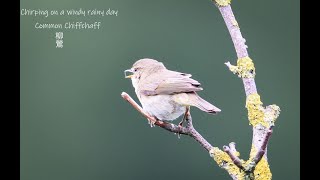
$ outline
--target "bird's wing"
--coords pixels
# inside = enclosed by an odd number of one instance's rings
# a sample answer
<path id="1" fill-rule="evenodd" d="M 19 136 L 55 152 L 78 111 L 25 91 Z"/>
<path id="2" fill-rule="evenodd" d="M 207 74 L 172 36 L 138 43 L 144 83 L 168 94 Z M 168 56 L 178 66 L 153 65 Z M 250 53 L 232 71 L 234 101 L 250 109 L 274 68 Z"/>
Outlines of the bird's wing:
<path id="1" fill-rule="evenodd" d="M 159 73 L 150 76 L 157 76 L 159 77 L 149 77 L 145 79 L 147 79 L 144 83 L 144 88 L 139 90 L 142 93 L 148 96 L 162 94 L 173 94 L 187 92 L 191 92 L 204 90 L 200 87 L 201 84 L 197 81 L 191 78 L 191 74 L 189 74 L 166 70 L 166 73 Z M 160 77 L 159 76 L 159 74 L 161 74 Z M 153 80 L 158 79 L 155 81 Z M 153 81 L 150 80 L 152 79 Z"/>

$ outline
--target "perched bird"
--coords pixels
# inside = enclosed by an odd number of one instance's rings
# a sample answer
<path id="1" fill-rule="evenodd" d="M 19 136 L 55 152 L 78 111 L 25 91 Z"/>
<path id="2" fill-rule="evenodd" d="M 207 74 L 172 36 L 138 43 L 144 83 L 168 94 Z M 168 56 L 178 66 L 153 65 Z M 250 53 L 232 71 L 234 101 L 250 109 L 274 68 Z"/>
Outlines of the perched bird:
<path id="1" fill-rule="evenodd" d="M 183 114 L 186 114 L 179 124 L 181 126 L 191 106 L 194 106 L 207 113 L 214 114 L 221 111 L 221 110 L 200 97 L 196 92 L 203 90 L 200 86 L 201 84 L 197 81 L 191 78 L 191 74 L 184 73 L 168 70 L 162 63 L 152 59 L 140 59 L 134 63 L 131 69 L 125 70 L 125 78 L 131 78 L 133 87 L 134 87 L 138 98 L 145 112 L 159 120 L 171 121 L 176 119 Z M 128 72 L 133 74 L 127 75 Z"/>

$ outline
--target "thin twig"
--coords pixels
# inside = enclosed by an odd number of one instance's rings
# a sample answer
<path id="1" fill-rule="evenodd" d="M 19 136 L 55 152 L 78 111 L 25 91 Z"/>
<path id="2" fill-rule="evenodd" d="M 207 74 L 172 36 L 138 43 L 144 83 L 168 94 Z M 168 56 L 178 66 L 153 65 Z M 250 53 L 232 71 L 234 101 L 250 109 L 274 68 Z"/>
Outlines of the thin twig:
<path id="1" fill-rule="evenodd" d="M 194 139 L 204 148 L 209 152 L 213 147 L 208 141 L 204 138 L 203 137 L 194 127 L 192 122 L 192 118 L 189 112 L 187 115 L 186 121 L 187 123 L 186 128 L 187 128 L 189 132 L 189 136 L 190 136 Z"/>
<path id="2" fill-rule="evenodd" d="M 224 151 L 227 153 L 235 165 L 242 170 L 246 170 L 245 169 L 242 164 L 241 160 L 235 155 L 234 154 L 228 146 L 223 146 Z"/>
<path id="3" fill-rule="evenodd" d="M 258 164 L 258 163 L 261 159 L 265 153 L 267 148 L 268 143 L 273 131 L 272 128 L 273 130 L 273 126 L 269 126 L 271 127 L 268 129 L 266 134 L 263 140 L 263 142 L 255 157 L 254 157 L 252 161 L 254 162 L 252 163 Z"/>
<path id="4" fill-rule="evenodd" d="M 230 145 L 228 146 L 223 146 L 224 151 L 228 154 L 234 164 L 240 169 L 244 171 L 248 174 L 253 173 L 255 167 L 264 155 L 265 154 L 268 143 L 269 140 L 273 131 L 272 130 L 273 126 L 269 126 L 271 127 L 267 130 L 267 133 L 266 133 L 261 146 L 255 156 L 251 161 L 247 167 L 244 167 L 240 159 L 234 154 L 235 149 L 232 152 L 231 148 L 235 148 L 236 147 L 231 147 L 235 144 L 230 143 Z"/>

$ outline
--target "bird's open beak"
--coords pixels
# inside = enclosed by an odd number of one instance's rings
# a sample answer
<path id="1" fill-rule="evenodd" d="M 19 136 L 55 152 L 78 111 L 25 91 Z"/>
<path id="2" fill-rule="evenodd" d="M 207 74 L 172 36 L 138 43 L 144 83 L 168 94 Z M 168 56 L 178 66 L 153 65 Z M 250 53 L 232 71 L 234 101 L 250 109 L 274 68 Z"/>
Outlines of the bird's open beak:
<path id="1" fill-rule="evenodd" d="M 124 71 L 125 77 L 126 78 L 132 78 L 133 76 L 133 74 L 127 75 L 127 72 L 132 73 L 134 72 L 130 69 Z"/>

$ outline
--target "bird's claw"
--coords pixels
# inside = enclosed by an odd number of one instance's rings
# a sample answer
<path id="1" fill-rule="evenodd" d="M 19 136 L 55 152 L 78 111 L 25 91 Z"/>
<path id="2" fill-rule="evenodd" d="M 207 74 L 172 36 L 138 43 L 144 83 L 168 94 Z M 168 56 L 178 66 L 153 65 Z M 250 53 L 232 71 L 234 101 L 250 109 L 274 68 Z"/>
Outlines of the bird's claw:
<path id="1" fill-rule="evenodd" d="M 151 121 L 153 120 L 148 119 L 148 123 L 152 129 L 152 127 L 155 127 L 155 122 Z"/>

